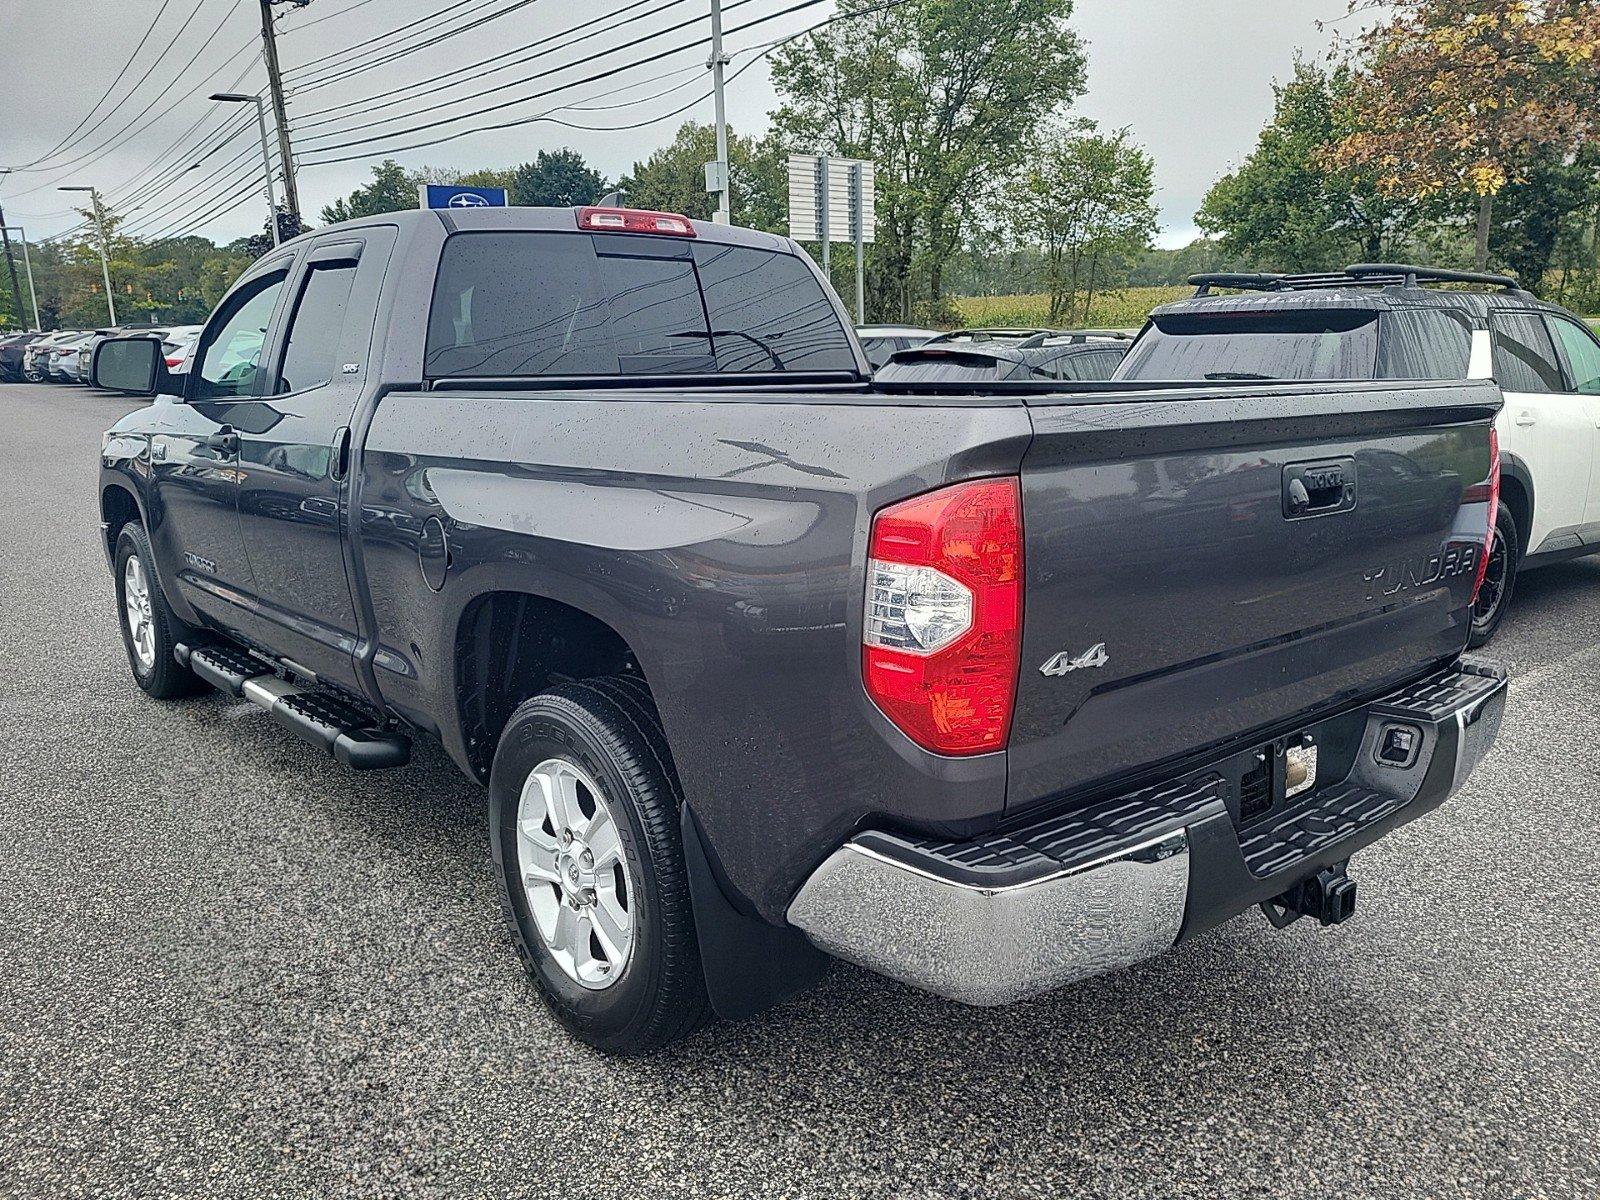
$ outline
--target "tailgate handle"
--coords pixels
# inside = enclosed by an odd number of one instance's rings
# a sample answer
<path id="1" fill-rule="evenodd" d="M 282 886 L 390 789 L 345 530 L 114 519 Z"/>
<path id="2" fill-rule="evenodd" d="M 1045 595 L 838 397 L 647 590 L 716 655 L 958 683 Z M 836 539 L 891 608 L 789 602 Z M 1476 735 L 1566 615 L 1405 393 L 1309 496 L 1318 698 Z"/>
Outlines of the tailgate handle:
<path id="1" fill-rule="evenodd" d="M 1352 457 L 1314 462 L 1289 464 L 1283 468 L 1282 498 L 1283 514 L 1288 520 L 1347 511 L 1356 507 L 1357 494 L 1355 461 Z"/>

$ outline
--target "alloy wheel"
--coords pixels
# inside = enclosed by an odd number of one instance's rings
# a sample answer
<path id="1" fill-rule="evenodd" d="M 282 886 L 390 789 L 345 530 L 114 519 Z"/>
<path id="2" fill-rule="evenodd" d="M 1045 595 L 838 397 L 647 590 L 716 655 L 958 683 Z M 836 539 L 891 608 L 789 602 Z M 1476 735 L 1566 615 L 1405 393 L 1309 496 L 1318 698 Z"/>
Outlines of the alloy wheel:
<path id="1" fill-rule="evenodd" d="M 586 771 L 566 759 L 550 758 L 535 766 L 521 790 L 516 819 L 518 868 L 533 921 L 552 958 L 570 978 L 588 989 L 601 990 L 619 979 L 632 953 L 635 931 L 634 909 L 637 893 L 622 852 L 617 815 L 598 784 Z"/>
<path id="2" fill-rule="evenodd" d="M 141 667 L 148 671 L 155 663 L 155 629 L 149 585 L 140 557 L 136 554 L 128 558 L 125 565 L 123 583 L 125 619 L 135 654 Z"/>

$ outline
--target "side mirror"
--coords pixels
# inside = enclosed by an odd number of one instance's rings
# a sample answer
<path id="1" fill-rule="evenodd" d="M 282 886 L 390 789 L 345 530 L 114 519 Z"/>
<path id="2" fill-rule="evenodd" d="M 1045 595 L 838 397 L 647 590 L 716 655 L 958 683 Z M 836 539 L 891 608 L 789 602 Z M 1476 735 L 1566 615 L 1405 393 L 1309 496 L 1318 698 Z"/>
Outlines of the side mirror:
<path id="1" fill-rule="evenodd" d="M 161 344 L 157 339 L 146 337 L 107 338 L 96 347 L 91 365 L 91 379 L 94 386 L 133 395 L 154 396 L 160 391 L 165 367 Z"/>

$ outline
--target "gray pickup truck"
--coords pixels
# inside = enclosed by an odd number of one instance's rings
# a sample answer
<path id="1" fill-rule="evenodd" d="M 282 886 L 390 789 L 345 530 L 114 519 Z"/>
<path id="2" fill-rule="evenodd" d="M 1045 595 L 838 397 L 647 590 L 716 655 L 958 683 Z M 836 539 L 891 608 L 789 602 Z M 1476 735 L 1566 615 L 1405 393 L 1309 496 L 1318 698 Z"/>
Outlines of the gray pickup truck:
<path id="1" fill-rule="evenodd" d="M 1491 383 L 874 383 L 840 304 L 809 259 L 788 239 L 631 209 L 416 211 L 318 229 L 267 254 L 237 283 L 207 324 L 186 378 L 168 377 L 153 340 L 108 340 L 95 351 L 97 384 L 157 398 L 105 434 L 100 485 L 102 533 L 133 677 L 154 698 L 214 687 L 247 699 L 354 770 L 402 767 L 416 738 L 434 738 L 488 792 L 491 850 L 515 944 L 553 1012 L 581 1037 L 609 1051 L 645 1051 L 691 1032 L 711 1015 L 746 1016 L 813 982 L 835 955 L 960 1002 L 1002 1004 L 1149 957 L 1259 904 L 1274 922 L 1343 920 L 1354 907 L 1351 854 L 1450 797 L 1494 741 L 1506 693 L 1503 672 L 1462 656 L 1498 494 Z"/>

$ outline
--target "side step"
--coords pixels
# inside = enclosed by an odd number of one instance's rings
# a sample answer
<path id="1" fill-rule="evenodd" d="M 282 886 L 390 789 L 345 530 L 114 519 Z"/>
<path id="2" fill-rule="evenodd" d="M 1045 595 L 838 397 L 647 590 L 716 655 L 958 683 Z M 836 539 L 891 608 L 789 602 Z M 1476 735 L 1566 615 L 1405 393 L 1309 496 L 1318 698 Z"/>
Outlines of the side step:
<path id="1" fill-rule="evenodd" d="M 328 751 L 332 756 L 354 770 L 397 768 L 410 762 L 410 740 L 398 734 L 371 729 L 368 715 L 332 696 L 297 685 L 275 675 L 265 661 L 235 648 L 223 646 L 178 647 L 176 657 L 204 680 L 223 692 L 249 700 L 301 738 Z"/>

